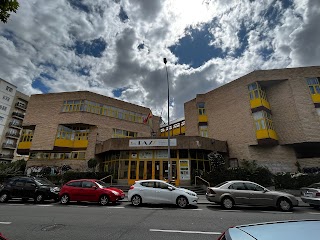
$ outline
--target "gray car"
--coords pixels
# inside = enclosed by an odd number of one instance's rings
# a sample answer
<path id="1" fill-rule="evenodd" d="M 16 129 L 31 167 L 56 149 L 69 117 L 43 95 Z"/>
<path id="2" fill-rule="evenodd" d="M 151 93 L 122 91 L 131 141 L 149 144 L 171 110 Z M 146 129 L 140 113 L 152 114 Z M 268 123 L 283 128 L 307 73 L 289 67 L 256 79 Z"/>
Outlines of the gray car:
<path id="1" fill-rule="evenodd" d="M 260 223 L 245 225 L 238 226 L 230 228 L 219 237 L 218 240 L 272 240 L 276 239 L 287 240 L 315 239 L 318 239 L 320 224 L 320 220 L 301 220 L 297 221 L 290 221 L 274 222 Z"/>
<path id="2" fill-rule="evenodd" d="M 308 203 L 311 207 L 318 208 L 320 207 L 320 183 L 315 183 L 307 187 L 303 188 L 300 189 L 301 193 L 301 198 L 303 202 Z"/>
<path id="3" fill-rule="evenodd" d="M 298 200 L 292 195 L 287 193 L 276 191 L 271 191 L 264 187 L 256 183 L 248 181 L 226 181 L 214 187 L 207 188 L 206 197 L 208 201 L 217 203 L 222 205 L 226 209 L 232 209 L 236 205 L 268 206 L 277 207 L 283 211 L 290 211 L 294 206 L 298 206 Z"/>

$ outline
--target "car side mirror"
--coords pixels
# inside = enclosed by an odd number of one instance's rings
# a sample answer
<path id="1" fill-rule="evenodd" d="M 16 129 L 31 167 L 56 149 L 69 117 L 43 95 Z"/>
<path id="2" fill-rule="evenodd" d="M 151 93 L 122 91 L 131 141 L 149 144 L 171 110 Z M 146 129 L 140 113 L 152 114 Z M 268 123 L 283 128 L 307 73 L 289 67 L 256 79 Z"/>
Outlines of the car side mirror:
<path id="1" fill-rule="evenodd" d="M 91 186 L 93 187 L 91 188 L 96 190 L 98 188 L 95 186 Z"/>
<path id="2" fill-rule="evenodd" d="M 169 186 L 168 185 L 168 189 L 171 191 L 175 190 L 174 189 L 173 187 Z"/>
<path id="3" fill-rule="evenodd" d="M 263 192 L 264 193 L 268 192 L 268 190 L 266 189 L 264 189 Z"/>

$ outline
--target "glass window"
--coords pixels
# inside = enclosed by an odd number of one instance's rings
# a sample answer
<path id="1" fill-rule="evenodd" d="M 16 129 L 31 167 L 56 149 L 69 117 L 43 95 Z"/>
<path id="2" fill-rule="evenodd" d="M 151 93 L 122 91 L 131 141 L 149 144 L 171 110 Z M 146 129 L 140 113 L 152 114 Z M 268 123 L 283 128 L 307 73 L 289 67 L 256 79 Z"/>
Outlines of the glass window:
<path id="1" fill-rule="evenodd" d="M 179 150 L 179 156 L 180 160 L 182 158 L 188 158 L 188 150 Z"/>
<path id="2" fill-rule="evenodd" d="M 27 180 L 25 184 L 25 187 L 35 187 L 35 182 L 30 180 Z"/>
<path id="3" fill-rule="evenodd" d="M 66 184 L 67 186 L 76 187 L 81 187 L 82 186 L 82 182 L 80 181 L 73 181 L 75 182 L 71 182 Z"/>
<path id="4" fill-rule="evenodd" d="M 310 89 L 311 94 L 315 94 L 315 90 L 313 86 L 309 86 L 309 91 Z"/>
<path id="5" fill-rule="evenodd" d="M 25 184 L 25 180 L 21 179 L 16 180 L 13 184 L 14 186 L 19 187 L 23 187 Z"/>
<path id="6" fill-rule="evenodd" d="M 130 179 L 136 179 L 136 162 L 138 161 L 131 161 L 130 177 Z"/>
<path id="7" fill-rule="evenodd" d="M 169 185 L 161 182 L 155 182 L 155 187 L 158 188 L 164 189 L 168 189 Z"/>
<path id="8" fill-rule="evenodd" d="M 230 188 L 228 189 L 239 190 L 246 190 L 246 188 L 244 184 L 242 183 L 234 183 L 228 187 Z"/>
<path id="9" fill-rule="evenodd" d="M 83 181 L 82 184 L 82 188 L 91 188 L 96 186 L 93 182 L 87 181 Z"/>
<path id="10" fill-rule="evenodd" d="M 264 188 L 261 187 L 255 184 L 251 183 L 245 183 L 245 185 L 248 190 L 255 191 L 264 191 Z"/>
<path id="11" fill-rule="evenodd" d="M 139 184 L 145 187 L 150 187 L 152 188 L 156 185 L 154 183 L 156 182 L 142 182 Z"/>

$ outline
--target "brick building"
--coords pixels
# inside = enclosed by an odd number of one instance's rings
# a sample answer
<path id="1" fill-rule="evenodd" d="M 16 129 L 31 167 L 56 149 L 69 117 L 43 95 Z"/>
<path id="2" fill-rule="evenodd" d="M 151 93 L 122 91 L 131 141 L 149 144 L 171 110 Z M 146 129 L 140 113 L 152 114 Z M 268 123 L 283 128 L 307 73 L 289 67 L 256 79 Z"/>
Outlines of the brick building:
<path id="1" fill-rule="evenodd" d="M 55 93 L 36 95 L 31 95 L 23 125 L 23 132 L 18 148 L 19 154 L 28 154 L 27 173 L 38 172 L 49 169 L 52 174 L 60 172 L 70 168 L 79 171 L 88 171 L 87 161 L 92 158 L 97 158 L 100 163 L 100 169 L 111 174 L 118 183 L 131 184 L 136 180 L 149 178 L 164 179 L 168 178 L 168 164 L 167 139 L 160 136 L 160 117 L 154 116 L 145 121 L 151 110 L 147 108 L 86 91 Z M 210 170 L 207 154 L 212 151 L 226 154 L 227 150 L 225 141 L 214 141 L 210 138 L 177 136 L 171 139 L 171 148 L 170 157 L 172 161 L 172 172 L 177 184 L 188 184 L 196 169 L 205 170 Z"/>
<path id="2" fill-rule="evenodd" d="M 300 162 L 301 168 L 320 167 L 320 87 L 319 83 L 320 75 L 320 67 L 304 67 L 298 68 L 255 71 L 207 93 L 197 95 L 195 99 L 185 103 L 185 136 L 202 136 L 227 141 L 231 166 L 237 166 L 240 159 L 256 160 L 258 164 L 266 166 L 274 172 L 287 171 L 293 172 L 297 170 L 296 163 Z"/>

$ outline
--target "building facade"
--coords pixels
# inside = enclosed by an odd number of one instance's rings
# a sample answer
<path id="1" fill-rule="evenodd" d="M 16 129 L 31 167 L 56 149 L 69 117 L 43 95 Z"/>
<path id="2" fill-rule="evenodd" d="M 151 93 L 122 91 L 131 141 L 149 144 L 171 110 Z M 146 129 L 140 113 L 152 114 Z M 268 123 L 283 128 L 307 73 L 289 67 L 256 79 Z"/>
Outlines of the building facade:
<path id="1" fill-rule="evenodd" d="M 258 164 L 266 166 L 274 172 L 295 172 L 299 164 L 301 168 L 320 167 L 320 67 L 305 67 L 298 68 L 255 71 L 207 93 L 197 95 L 195 99 L 185 103 L 185 136 L 204 136 L 221 140 L 227 141 L 231 166 L 237 166 L 242 159 L 251 160 L 256 160 Z"/>
<path id="2" fill-rule="evenodd" d="M 17 87 L 13 85 L 2 79 L 0 79 L 0 141 L 1 145 L 0 162 L 10 162 L 14 160 L 17 147 L 22 128 L 22 124 L 27 106 L 29 98 L 30 97 L 18 91 L 17 92 Z"/>

